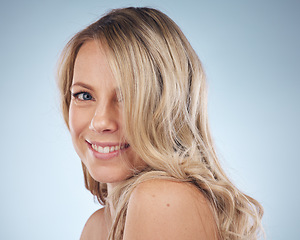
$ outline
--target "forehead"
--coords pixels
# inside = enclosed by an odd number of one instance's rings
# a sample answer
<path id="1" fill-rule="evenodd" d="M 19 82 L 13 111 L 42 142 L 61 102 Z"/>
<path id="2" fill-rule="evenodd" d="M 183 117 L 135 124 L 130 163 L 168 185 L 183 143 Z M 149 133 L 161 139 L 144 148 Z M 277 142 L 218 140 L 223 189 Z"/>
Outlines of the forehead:
<path id="1" fill-rule="evenodd" d="M 106 54 L 105 53 L 104 46 L 102 46 L 100 42 L 94 40 L 90 40 L 86 42 L 80 47 L 80 48 L 76 58 L 74 68 L 78 68 L 92 66 L 96 65 L 100 67 L 104 67 L 108 66 L 109 67 Z"/>
<path id="2" fill-rule="evenodd" d="M 105 51 L 104 47 L 97 41 L 91 40 L 84 43 L 79 50 L 75 62 L 74 66 L 73 83 L 79 82 L 83 82 L 94 85 L 102 85 L 111 84 L 115 85 L 115 80 L 108 61 Z"/>

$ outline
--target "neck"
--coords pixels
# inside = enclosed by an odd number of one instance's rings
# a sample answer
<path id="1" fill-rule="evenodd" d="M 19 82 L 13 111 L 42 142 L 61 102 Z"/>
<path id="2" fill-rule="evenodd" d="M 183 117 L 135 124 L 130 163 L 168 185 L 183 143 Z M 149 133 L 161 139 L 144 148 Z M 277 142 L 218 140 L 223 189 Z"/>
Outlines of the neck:
<path id="1" fill-rule="evenodd" d="M 111 195 L 114 190 L 116 186 L 118 186 L 119 183 L 107 183 L 107 192 L 108 196 L 107 201 L 107 206 L 106 208 L 107 214 L 110 220 L 111 220 L 111 222 L 114 217 L 116 212 L 114 206 Z"/>

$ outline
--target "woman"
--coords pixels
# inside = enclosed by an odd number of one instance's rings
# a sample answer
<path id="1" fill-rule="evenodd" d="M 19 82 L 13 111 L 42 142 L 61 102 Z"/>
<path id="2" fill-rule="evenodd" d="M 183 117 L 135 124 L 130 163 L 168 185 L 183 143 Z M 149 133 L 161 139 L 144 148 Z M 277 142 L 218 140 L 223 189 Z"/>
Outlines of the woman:
<path id="1" fill-rule="evenodd" d="M 75 149 L 81 159 L 85 180 L 85 185 L 104 207 L 93 214 L 86 223 L 80 239 L 131 239 L 257 239 L 261 229 L 262 207 L 257 201 L 239 191 L 229 180 L 220 166 L 215 152 L 207 121 L 205 76 L 199 59 L 180 29 L 172 20 L 160 11 L 149 8 L 126 8 L 112 11 L 74 36 L 69 42 L 62 53 L 58 76 L 64 119 L 70 131 Z"/>

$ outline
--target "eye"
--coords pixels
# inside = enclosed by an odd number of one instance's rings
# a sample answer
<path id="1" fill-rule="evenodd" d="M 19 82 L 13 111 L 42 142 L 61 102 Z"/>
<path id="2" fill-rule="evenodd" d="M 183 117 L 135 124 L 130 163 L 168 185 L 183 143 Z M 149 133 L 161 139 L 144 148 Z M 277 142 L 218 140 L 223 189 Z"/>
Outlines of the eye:
<path id="1" fill-rule="evenodd" d="M 78 92 L 80 93 L 75 93 L 74 92 L 73 97 L 79 100 L 86 101 L 93 100 L 93 99 L 92 95 L 87 92 Z"/>

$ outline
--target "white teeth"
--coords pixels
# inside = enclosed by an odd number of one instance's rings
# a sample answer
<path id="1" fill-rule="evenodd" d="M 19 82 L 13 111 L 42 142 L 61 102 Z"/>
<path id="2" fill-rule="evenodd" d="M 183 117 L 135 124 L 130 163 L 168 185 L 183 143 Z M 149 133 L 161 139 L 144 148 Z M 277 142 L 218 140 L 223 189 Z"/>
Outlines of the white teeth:
<path id="1" fill-rule="evenodd" d="M 104 147 L 104 148 L 100 146 L 98 146 L 94 144 L 92 144 L 92 148 L 96 151 L 102 153 L 108 153 L 124 149 L 125 146 L 124 145 L 120 146 L 118 145 L 109 147 L 109 146 Z"/>
<path id="2" fill-rule="evenodd" d="M 99 146 L 98 145 L 98 149 L 96 149 L 98 152 L 103 153 L 104 152 L 103 147 Z"/>
<path id="3" fill-rule="evenodd" d="M 108 147 L 104 147 L 104 153 L 109 153 L 110 148 Z"/>

